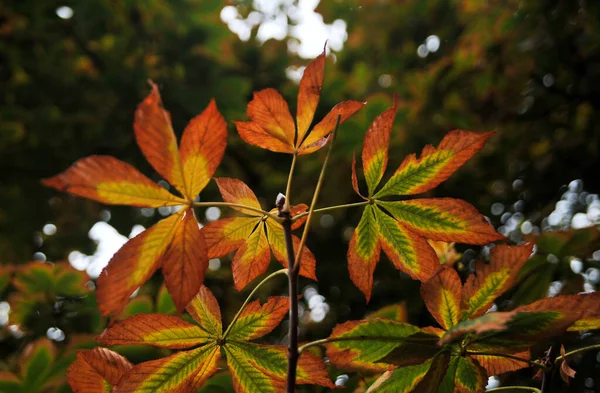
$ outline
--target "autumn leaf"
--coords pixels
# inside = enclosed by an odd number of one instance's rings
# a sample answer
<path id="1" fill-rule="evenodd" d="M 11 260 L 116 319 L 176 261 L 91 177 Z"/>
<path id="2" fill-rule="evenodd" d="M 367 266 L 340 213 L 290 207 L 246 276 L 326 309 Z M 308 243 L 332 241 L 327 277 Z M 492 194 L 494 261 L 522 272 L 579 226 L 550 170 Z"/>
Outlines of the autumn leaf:
<path id="1" fill-rule="evenodd" d="M 236 289 L 241 290 L 250 282 L 265 272 L 271 259 L 271 252 L 283 266 L 287 268 L 287 256 L 283 229 L 282 225 L 269 217 L 240 207 L 236 209 L 246 216 L 222 219 L 207 224 L 202 230 L 207 244 L 209 258 L 221 257 L 237 250 L 232 263 L 232 271 Z M 224 178 L 215 178 L 225 202 L 243 205 L 260 209 L 260 204 L 255 195 L 247 185 L 238 179 Z M 315 273 L 315 257 L 305 246 L 300 263 L 300 275 L 316 280 Z M 292 217 L 306 211 L 307 206 L 303 204 L 291 207 Z M 299 237 L 293 236 L 293 243 L 295 248 L 299 247 L 300 241 Z M 302 221 L 297 219 L 292 228 L 293 230 L 302 225 Z"/>
<path id="2" fill-rule="evenodd" d="M 247 107 L 247 113 L 251 121 L 247 122 L 234 122 L 241 138 L 248 143 L 271 151 L 302 155 L 311 153 L 323 147 L 327 142 L 331 133 L 336 125 L 338 117 L 342 123 L 364 106 L 365 102 L 353 101 L 345 101 L 338 104 L 317 124 L 309 131 L 319 100 L 323 84 L 325 65 L 325 51 L 306 67 L 299 85 L 298 104 L 295 124 L 289 109 L 288 104 L 276 89 L 268 88 L 254 93 L 254 97 Z"/>
<path id="3" fill-rule="evenodd" d="M 219 359 L 223 353 L 233 380 L 234 387 L 237 393 L 266 392 L 284 392 L 287 373 L 287 348 L 283 346 L 273 346 L 261 345 L 250 342 L 269 333 L 279 325 L 287 313 L 289 301 L 284 297 L 271 297 L 262 305 L 257 300 L 249 304 L 232 323 L 229 329 L 224 333 L 217 298 L 204 285 L 186 309 L 197 324 L 187 322 L 177 317 L 158 314 L 137 315 L 117 322 L 96 339 L 104 345 L 143 344 L 166 348 L 188 349 L 163 358 L 141 363 L 133 367 L 115 386 L 115 392 L 195 392 L 218 368 Z M 307 351 L 299 357 L 297 384 L 316 384 L 328 387 L 335 387 L 329 379 L 322 359 Z"/>
<path id="4" fill-rule="evenodd" d="M 190 121 L 183 133 L 181 147 L 178 148 L 169 113 L 163 107 L 157 86 L 151 82 L 152 91 L 136 109 L 134 127 L 136 140 L 145 157 L 155 170 L 179 191 L 182 196 L 173 195 L 128 164 L 108 156 L 92 156 L 79 160 L 63 173 L 42 181 L 46 185 L 79 196 L 95 200 L 103 203 L 146 207 L 181 206 L 176 214 L 164 219 L 128 242 L 115 254 L 100 276 L 97 287 L 99 307 L 103 315 L 119 315 L 132 293 L 147 280 L 158 268 L 162 268 L 168 289 L 178 310 L 182 311 L 199 290 L 208 266 L 207 250 L 191 206 L 198 193 L 208 184 L 223 156 L 226 144 L 226 124 L 213 99 L 202 113 Z"/>
<path id="5" fill-rule="evenodd" d="M 486 244 L 503 238 L 475 208 L 464 201 L 450 198 L 428 198 L 403 201 L 383 201 L 381 197 L 418 194 L 432 189 L 445 180 L 479 150 L 492 133 L 480 134 L 459 130 L 448 133 L 437 148 L 429 145 L 424 148 L 420 160 L 413 154 L 406 158 L 395 173 L 380 190 L 376 191 L 387 167 L 390 136 L 398 105 L 396 96 L 393 105 L 375 119 L 365 135 L 362 153 L 363 169 L 368 190 L 368 198 L 360 193 L 354 158 L 352 165 L 352 184 L 356 193 L 368 203 L 350 241 L 347 257 L 350 276 L 353 282 L 363 293 L 369 302 L 373 283 L 373 273 L 383 251 L 398 269 L 408 274 L 414 279 L 425 281 L 439 269 L 439 259 L 428 241 L 461 242 L 472 244 Z"/>
<path id="6" fill-rule="evenodd" d="M 103 393 L 112 391 L 112 387 L 118 384 L 119 380 L 132 368 L 132 364 L 122 356 L 117 353 L 105 348 L 95 348 L 91 350 L 78 351 L 76 360 L 70 365 L 67 377 L 70 385 L 74 393 Z"/>

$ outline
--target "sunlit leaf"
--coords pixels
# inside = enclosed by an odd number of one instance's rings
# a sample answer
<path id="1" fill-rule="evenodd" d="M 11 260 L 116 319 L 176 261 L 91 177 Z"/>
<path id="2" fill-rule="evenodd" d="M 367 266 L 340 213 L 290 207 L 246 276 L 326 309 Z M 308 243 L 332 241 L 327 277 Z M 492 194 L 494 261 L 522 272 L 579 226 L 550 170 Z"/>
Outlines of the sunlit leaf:
<path id="1" fill-rule="evenodd" d="M 362 156 L 363 169 L 369 192 L 369 195 L 373 195 L 387 167 L 388 157 L 389 142 L 393 124 L 398 106 L 398 100 L 396 95 L 394 101 L 394 105 L 376 118 L 368 129 L 364 139 L 363 145 Z"/>
<path id="2" fill-rule="evenodd" d="M 107 204 L 129 205 L 140 207 L 151 207 L 172 206 L 185 204 L 185 200 L 175 196 L 143 175 L 132 166 L 115 158 L 108 156 L 91 156 L 79 160 L 64 172 L 51 178 L 43 180 L 43 184 L 74 195 L 95 200 Z"/>
<path id="3" fill-rule="evenodd" d="M 284 317 L 288 314 L 289 306 L 289 299 L 286 297 L 270 297 L 265 304 L 260 305 L 258 300 L 248 304 L 231 329 L 228 336 L 228 340 L 232 340 L 249 341 L 263 336 L 271 331 L 280 324 Z"/>
<path id="4" fill-rule="evenodd" d="M 284 98 L 275 89 L 268 88 L 255 93 L 247 108 L 248 116 L 257 124 L 270 135 L 290 146 L 290 149 L 294 144 L 295 128 L 294 121 L 289 111 L 288 105 Z"/>
<path id="5" fill-rule="evenodd" d="M 317 58 L 310 62 L 305 69 L 299 85 L 297 104 L 297 140 L 299 145 L 303 141 L 313 120 L 314 115 L 319 101 L 324 78 L 325 66 L 325 50 Z"/>
<path id="6" fill-rule="evenodd" d="M 141 285 L 149 279 L 160 266 L 162 257 L 169 246 L 175 231 L 181 220 L 181 214 L 179 213 L 162 220 L 150 228 L 141 233 L 129 241 L 113 256 L 108 265 L 102 272 L 97 282 L 97 295 L 99 308 L 103 315 L 116 314 L 122 310 L 133 292 Z"/>
<path id="7" fill-rule="evenodd" d="M 191 299 L 197 294 L 204 280 L 204 276 L 208 266 L 207 246 L 194 215 L 193 209 L 189 209 L 183 213 L 181 220 L 175 228 L 172 234 L 172 240 L 162 259 L 162 269 L 165 276 L 165 284 L 170 293 L 178 311 L 182 312 Z"/>
<path id="8" fill-rule="evenodd" d="M 214 335 L 210 333 L 198 326 L 184 321 L 177 317 L 158 314 L 139 314 L 116 323 L 104 331 L 96 340 L 103 345 L 143 344 L 169 348 L 188 348 L 193 346 L 205 344 L 214 339 Z"/>
<path id="9" fill-rule="evenodd" d="M 251 189 L 243 182 L 237 179 L 229 178 L 214 178 L 217 184 L 224 201 L 229 203 L 245 205 L 257 209 L 261 209 L 260 203 Z M 238 207 L 234 207 L 234 209 L 251 216 L 263 216 L 259 213 Z"/>
<path id="10" fill-rule="evenodd" d="M 265 231 L 265 223 L 260 223 L 257 229 L 249 236 L 236 253 L 232 262 L 232 271 L 235 285 L 237 290 L 242 290 L 246 285 L 259 276 L 263 274 L 267 270 L 270 259 L 270 252 L 269 245 Z"/>
<path id="11" fill-rule="evenodd" d="M 350 242 L 347 256 L 348 260 L 348 266 L 350 277 L 355 285 L 363 292 L 368 301 L 370 298 L 373 281 L 373 273 L 380 256 L 380 252 L 379 235 L 377 227 L 377 222 L 374 213 L 374 208 L 368 204 L 363 213 L 360 221 L 354 232 Z"/>
<path id="12" fill-rule="evenodd" d="M 266 226 L 268 239 L 273 255 L 284 267 L 288 267 L 287 251 L 285 244 L 284 234 L 282 225 L 271 220 L 266 220 Z M 300 275 L 315 280 L 317 279 L 315 274 L 316 262 L 314 254 L 305 246 L 300 260 Z M 295 256 L 297 253 L 301 240 L 296 236 L 292 234 L 292 240 Z"/>
<path id="13" fill-rule="evenodd" d="M 78 351 L 76 360 L 69 366 L 68 379 L 69 383 L 74 393 L 99 393 L 110 392 L 123 376 L 130 370 L 132 366 L 130 362 L 122 356 L 117 353 L 105 348 L 93 348 L 95 349 L 84 351 Z"/>
<path id="14" fill-rule="evenodd" d="M 410 195 L 422 193 L 434 188 L 449 177 L 470 158 L 482 148 L 485 142 L 493 133 L 475 133 L 456 129 L 445 136 L 437 148 L 427 144 L 418 160 L 415 154 L 409 155 L 402 163 L 398 169 L 378 193 L 374 194 L 376 198 L 392 195 Z"/>
<path id="15" fill-rule="evenodd" d="M 533 246 L 531 243 L 520 246 L 499 245 L 493 248 L 490 253 L 490 263 L 478 262 L 476 266 L 476 275 L 470 275 L 464 285 L 462 295 L 462 313 L 461 320 L 463 320 L 481 315 L 490 308 L 494 301 L 514 284 L 519 271 L 531 254 Z"/>
<path id="16" fill-rule="evenodd" d="M 459 320 L 461 308 L 461 299 L 462 285 L 457 272 L 452 268 L 445 268 L 423 283 L 421 287 L 421 295 L 429 311 L 439 324 L 446 330 L 457 324 Z"/>
<path id="17" fill-rule="evenodd" d="M 381 308 L 367 315 L 367 319 L 380 318 L 386 318 L 397 321 L 403 322 L 407 322 L 407 308 L 405 302 L 401 302 L 401 303 L 389 305 Z"/>
<path id="18" fill-rule="evenodd" d="M 529 350 L 522 352 L 513 354 L 511 358 L 503 356 L 485 355 L 476 355 L 470 354 L 469 356 L 477 361 L 486 371 L 487 375 L 499 375 L 508 372 L 530 367 L 530 364 L 527 362 L 531 357 Z M 524 359 L 523 361 L 516 360 L 514 357 Z"/>
<path id="19" fill-rule="evenodd" d="M 115 389 L 118 392 L 136 393 L 191 392 L 196 390 L 213 374 L 217 371 L 217 366 L 220 355 L 219 347 L 211 344 L 188 351 L 179 352 L 167 357 L 141 363 L 136 365 L 120 380 Z"/>
<path id="20" fill-rule="evenodd" d="M 191 120 L 185 129 L 182 136 L 180 151 L 185 183 L 187 192 L 186 196 L 188 200 L 193 200 L 199 192 L 203 190 L 210 180 L 220 163 L 222 159 L 226 146 L 227 134 L 227 124 L 218 110 L 213 98 L 207 107 L 202 113 Z"/>
<path id="21" fill-rule="evenodd" d="M 496 232 L 492 225 L 471 205 L 461 200 L 450 198 L 437 198 L 433 199 L 416 199 L 407 201 L 391 202 L 379 202 L 392 216 L 418 234 L 428 239 L 471 244 L 484 244 L 503 239 L 502 235 Z"/>
<path id="22" fill-rule="evenodd" d="M 226 218 L 211 222 L 204 226 L 201 231 L 204 235 L 205 240 L 207 244 L 209 258 L 217 258 L 228 254 L 238 249 L 252 233 L 259 224 L 257 219 L 253 217 L 237 217 L 233 218 Z"/>
<path id="23" fill-rule="evenodd" d="M 152 91 L 143 102 L 139 104 L 135 114 L 134 129 L 137 143 L 147 160 L 161 176 L 174 186 L 185 196 L 189 195 L 186 188 L 183 169 L 181 163 L 176 137 L 172 128 L 170 115 L 163 107 L 159 91 L 157 85 L 151 82 Z M 112 177 L 112 173 L 108 174 Z"/>
<path id="24" fill-rule="evenodd" d="M 201 328 L 205 330 L 214 337 L 220 337 L 222 334 L 222 325 L 221 314 L 218 302 L 210 290 L 206 286 L 202 286 L 199 292 L 189 304 L 186 309 L 193 318 L 198 323 Z"/>
<path id="25" fill-rule="evenodd" d="M 439 261 L 434 251 L 424 238 L 414 233 L 376 207 L 374 210 L 377 221 L 377 226 L 379 233 L 380 244 L 382 249 L 388 257 L 394 264 L 396 268 L 405 272 L 415 279 L 424 280 L 428 279 L 439 267 Z"/>

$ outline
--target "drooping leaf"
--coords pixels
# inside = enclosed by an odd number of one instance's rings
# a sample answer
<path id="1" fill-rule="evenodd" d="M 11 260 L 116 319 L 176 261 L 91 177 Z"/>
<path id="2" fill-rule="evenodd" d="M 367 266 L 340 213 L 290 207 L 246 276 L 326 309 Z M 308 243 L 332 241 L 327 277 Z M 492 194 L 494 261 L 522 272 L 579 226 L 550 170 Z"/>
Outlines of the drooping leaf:
<path id="1" fill-rule="evenodd" d="M 451 359 L 448 370 L 440 388 L 444 387 L 445 388 L 453 385 L 453 390 L 448 390 L 457 393 L 480 393 L 484 392 L 487 381 L 487 376 L 484 369 L 474 360 L 468 357 L 457 356 Z"/>
<path id="2" fill-rule="evenodd" d="M 143 344 L 175 349 L 184 348 L 205 344 L 213 340 L 215 336 L 198 326 L 185 321 L 177 317 L 158 314 L 139 314 L 118 322 L 107 329 L 97 338 L 98 343 L 105 345 Z"/>
<path id="3" fill-rule="evenodd" d="M 354 152 L 353 154 L 353 158 L 351 166 L 351 176 L 352 186 L 357 195 L 359 195 L 362 199 L 366 200 L 367 198 L 364 197 L 360 191 L 358 183 L 358 180 L 356 170 L 356 156 Z"/>
<path id="4" fill-rule="evenodd" d="M 406 323 L 384 319 L 370 319 L 361 321 L 350 321 L 335 327 L 329 338 L 330 342 L 326 344 L 327 354 L 332 364 L 342 369 L 376 371 L 383 371 L 393 368 L 393 364 L 382 362 L 384 358 L 394 350 L 401 352 L 403 348 L 407 348 L 414 344 L 419 344 L 428 347 L 434 348 L 437 337 L 427 333 L 416 327 Z"/>
<path id="5" fill-rule="evenodd" d="M 179 154 L 176 137 L 172 128 L 170 115 L 163 107 L 159 91 L 157 85 L 150 82 L 152 88 L 151 92 L 138 107 L 135 114 L 134 128 L 137 143 L 147 160 L 160 175 L 164 177 L 167 181 L 178 189 L 186 198 L 189 194 L 185 184 L 184 174 Z"/>
<path id="6" fill-rule="evenodd" d="M 182 312 L 191 299 L 197 294 L 204 280 L 204 276 L 208 266 L 207 246 L 192 209 L 188 209 L 182 215 L 181 220 L 175 228 L 172 234 L 172 239 L 162 258 L 162 269 L 165 276 L 165 284 L 171 295 L 178 312 Z"/>
<path id="7" fill-rule="evenodd" d="M 218 370 L 217 365 L 220 358 L 220 348 L 212 343 L 189 351 L 182 351 L 167 357 L 141 363 L 133 367 L 119 382 L 115 388 L 115 392 L 130 393 L 149 393 L 194 392 L 213 374 Z"/>
<path id="8" fill-rule="evenodd" d="M 459 322 L 461 307 L 461 299 L 462 285 L 457 272 L 452 268 L 448 268 L 443 269 L 422 284 L 421 289 L 421 295 L 430 313 L 446 331 Z"/>
<path id="9" fill-rule="evenodd" d="M 575 370 L 574 370 L 568 365 L 567 360 L 563 357 L 565 356 L 565 352 L 564 345 L 561 345 L 560 352 L 560 353 L 563 358 L 561 362 L 559 371 L 561 377 L 565 383 L 569 384 L 570 380 L 570 378 L 574 378 L 576 374 Z"/>
<path id="10" fill-rule="evenodd" d="M 162 257 L 170 244 L 174 233 L 181 220 L 181 212 L 162 220 L 150 228 L 141 233 L 126 243 L 111 259 L 108 265 L 102 272 L 97 281 L 97 296 L 99 308 L 103 315 L 118 314 L 124 307 L 132 293 L 152 276 L 159 267 L 162 261 Z"/>
<path id="11" fill-rule="evenodd" d="M 131 368 L 132 366 L 130 362 L 122 356 L 117 353 L 105 348 L 95 348 L 91 350 L 78 351 L 76 360 L 70 365 L 67 377 L 70 385 L 74 393 L 108 393 Z"/>
<path id="12" fill-rule="evenodd" d="M 270 259 L 270 252 L 269 245 L 265 231 L 265 223 L 260 223 L 257 229 L 249 236 L 236 253 L 232 262 L 232 272 L 236 289 L 241 290 L 249 283 L 256 278 L 261 275 L 267 270 Z"/>
<path id="13" fill-rule="evenodd" d="M 394 98 L 394 105 L 384 112 L 375 119 L 367 131 L 363 144 L 362 157 L 363 169 L 369 192 L 369 196 L 373 195 L 387 167 L 389 143 L 391 132 L 398 106 L 398 98 L 396 94 Z"/>
<path id="14" fill-rule="evenodd" d="M 149 179 L 132 166 L 115 158 L 108 156 L 91 156 L 79 160 L 64 172 L 51 178 L 45 179 L 41 182 L 46 186 L 52 187 L 61 191 L 107 204 L 128 205 L 140 207 L 150 207 L 173 206 L 185 204 L 185 200 L 173 195 L 163 188 Z"/>
<path id="15" fill-rule="evenodd" d="M 392 195 L 410 195 L 422 193 L 434 188 L 449 177 L 470 158 L 482 148 L 485 142 L 493 133 L 475 133 L 456 129 L 445 136 L 437 148 L 427 144 L 418 160 L 415 154 L 411 154 L 405 159 L 397 170 L 380 191 L 375 194 L 376 198 Z"/>
<path id="16" fill-rule="evenodd" d="M 502 235 L 496 232 L 492 225 L 472 206 L 464 201 L 451 198 L 435 198 L 433 199 L 416 199 L 407 201 L 391 202 L 380 202 L 381 206 L 388 210 L 392 216 L 418 234 L 428 239 L 450 242 L 458 242 L 470 244 L 484 244 L 503 239 Z"/>
<path id="17" fill-rule="evenodd" d="M 288 141 L 282 141 L 276 138 L 263 129 L 260 125 L 252 121 L 248 122 L 234 122 L 234 123 L 240 136 L 246 143 L 268 150 L 279 153 L 293 153 L 293 147 L 290 147 Z"/>
<path id="18" fill-rule="evenodd" d="M 377 223 L 374 213 L 374 209 L 371 205 L 367 205 L 363 213 L 360 221 L 354 232 L 350 242 L 347 256 L 348 260 L 348 266 L 350 277 L 355 285 L 363 292 L 368 301 L 370 298 L 373 281 L 373 274 L 376 265 L 380 257 L 380 244 Z"/>
<path id="19" fill-rule="evenodd" d="M 479 355 L 469 354 L 470 357 L 474 359 L 485 369 L 488 376 L 495 375 L 499 375 L 508 372 L 530 367 L 530 364 L 526 361 L 531 358 L 530 350 L 513 354 L 511 358 L 502 356 L 486 355 Z M 524 359 L 523 361 L 516 360 L 514 357 Z"/>
<path id="20" fill-rule="evenodd" d="M 568 313 L 574 315 L 574 323 L 567 330 L 572 331 L 591 330 L 600 328 L 600 292 L 587 293 L 574 295 L 560 296 L 542 299 L 531 304 L 516 308 L 515 311 L 520 312 L 545 311 L 554 311 L 562 313 Z"/>
<path id="21" fill-rule="evenodd" d="M 463 320 L 481 315 L 490 308 L 496 298 L 497 298 L 511 287 L 516 279 L 518 272 L 527 260 L 532 252 L 533 244 L 529 243 L 521 246 L 498 245 L 491 250 L 489 265 L 479 261 L 476 266 L 476 274 L 469 276 L 463 287 L 462 298 L 462 313 L 461 320 Z"/>
<path id="22" fill-rule="evenodd" d="M 428 279 L 439 267 L 439 261 L 434 251 L 424 238 L 412 232 L 400 223 L 389 216 L 376 207 L 374 210 L 377 221 L 377 227 L 379 230 L 379 238 L 382 249 L 398 270 L 402 270 L 413 278 L 418 279 L 422 281 Z"/>
<path id="23" fill-rule="evenodd" d="M 501 353 L 514 353 L 524 351 L 537 342 L 562 333 L 578 318 L 577 314 L 567 312 L 551 311 L 543 311 L 523 312 L 514 310 L 510 312 L 494 312 L 485 314 L 477 318 L 461 322 L 449 330 L 439 341 L 439 345 L 455 342 L 470 333 L 468 340 L 471 344 L 466 348 L 471 350 Z"/>
<path id="24" fill-rule="evenodd" d="M 258 299 L 246 306 L 246 307 L 232 327 L 228 336 L 228 340 L 247 341 L 261 337 L 267 334 L 280 324 L 284 317 L 288 314 L 289 304 L 289 299 L 286 297 L 270 297 L 266 303 L 261 306 Z"/>
<path id="25" fill-rule="evenodd" d="M 394 370 L 387 371 L 372 384 L 366 392 L 367 393 L 384 392 L 407 393 L 412 392 L 420 381 L 423 379 L 429 370 L 432 364 L 432 360 L 430 360 L 421 364 L 399 368 Z"/>

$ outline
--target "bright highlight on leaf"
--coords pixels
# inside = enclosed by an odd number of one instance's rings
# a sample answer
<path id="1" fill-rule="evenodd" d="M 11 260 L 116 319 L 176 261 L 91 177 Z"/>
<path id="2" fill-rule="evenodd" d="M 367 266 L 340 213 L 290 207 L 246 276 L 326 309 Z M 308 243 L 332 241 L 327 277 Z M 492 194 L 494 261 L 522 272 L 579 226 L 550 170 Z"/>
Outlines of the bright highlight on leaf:
<path id="1" fill-rule="evenodd" d="M 210 258 L 221 257 L 237 250 L 232 263 L 232 271 L 236 289 L 241 290 L 254 279 L 266 272 L 272 254 L 283 266 L 287 268 L 287 257 L 283 229 L 281 224 L 268 217 L 244 208 L 237 208 L 237 210 L 249 216 L 222 219 L 209 223 L 202 229 L 208 248 L 208 254 Z M 255 195 L 246 184 L 237 179 L 223 178 L 215 178 L 225 202 L 243 205 L 260 209 L 260 204 Z M 315 258 L 308 248 L 304 247 L 300 268 L 300 275 L 316 280 L 315 271 Z M 307 205 L 291 206 L 292 215 L 297 215 L 307 210 Z M 299 237 L 293 236 L 294 247 L 299 247 L 300 241 Z M 303 224 L 303 220 L 299 220 L 294 223 L 294 229 Z"/>
<path id="2" fill-rule="evenodd" d="M 299 86 L 297 115 L 295 124 L 286 101 L 275 89 L 269 88 L 254 93 L 254 98 L 247 106 L 247 113 L 251 121 L 247 122 L 235 122 L 240 137 L 248 143 L 275 152 L 305 155 L 320 149 L 327 143 L 330 133 L 334 130 L 338 117 L 342 123 L 364 106 L 365 102 L 353 101 L 346 101 L 338 104 L 309 132 L 322 90 L 325 67 L 325 51 L 306 67 Z"/>
<path id="3" fill-rule="evenodd" d="M 380 200 L 380 198 L 393 195 L 410 195 L 425 192 L 435 187 L 445 180 L 479 150 L 492 133 L 479 134 L 461 130 L 453 131 L 446 135 L 438 147 L 426 146 L 419 160 L 414 154 L 407 157 L 396 172 L 380 190 L 376 191 L 387 167 L 389 143 L 398 103 L 395 96 L 393 106 L 374 120 L 364 139 L 362 154 L 363 169 L 368 190 L 368 198 L 360 193 L 354 158 L 352 165 L 352 186 L 358 195 L 369 202 L 351 239 L 348 251 L 348 266 L 351 279 L 369 301 L 373 283 L 373 274 L 382 249 L 397 268 L 408 274 L 414 279 L 425 281 L 439 269 L 439 259 L 427 240 L 476 244 L 486 244 L 503 238 L 475 208 L 464 201 L 450 198 L 430 199 L 419 199 L 393 202 Z"/>
<path id="4" fill-rule="evenodd" d="M 249 342 L 267 334 L 279 325 L 287 313 L 288 299 L 284 297 L 271 297 L 261 306 L 258 301 L 250 303 L 238 317 L 224 337 L 219 306 L 213 294 L 204 285 L 186 308 L 198 325 L 187 322 L 177 317 L 155 314 L 137 315 L 118 322 L 106 330 L 97 340 L 104 345 L 144 344 L 167 348 L 195 348 L 175 353 L 168 357 L 141 363 L 135 366 L 116 384 L 115 391 L 136 393 L 165 392 L 195 392 L 218 368 L 222 350 L 225 354 L 236 392 L 240 393 L 267 392 L 283 392 L 287 371 L 287 348 L 280 346 L 265 346 Z M 316 384 L 328 387 L 333 387 L 321 358 L 307 352 L 299 358 L 297 384 Z"/>
<path id="5" fill-rule="evenodd" d="M 163 220 L 125 244 L 112 259 L 99 278 L 97 291 L 100 309 L 103 315 L 118 315 L 126 304 L 131 294 L 149 278 L 158 268 L 162 267 L 167 287 L 178 310 L 182 311 L 200 289 L 208 263 L 207 249 L 190 206 L 198 194 L 209 182 L 223 156 L 226 145 L 226 124 L 213 99 L 202 113 L 190 121 L 183 133 L 181 150 L 178 148 L 169 113 L 163 107 L 157 86 L 151 82 L 152 91 L 136 109 L 134 127 L 136 140 L 145 157 L 155 170 L 177 189 L 183 197 L 175 196 L 143 175 L 130 165 L 108 156 L 93 156 L 79 160 L 63 173 L 43 181 L 45 185 L 73 194 L 109 204 L 118 204 L 142 207 L 187 206 L 174 215 Z"/>

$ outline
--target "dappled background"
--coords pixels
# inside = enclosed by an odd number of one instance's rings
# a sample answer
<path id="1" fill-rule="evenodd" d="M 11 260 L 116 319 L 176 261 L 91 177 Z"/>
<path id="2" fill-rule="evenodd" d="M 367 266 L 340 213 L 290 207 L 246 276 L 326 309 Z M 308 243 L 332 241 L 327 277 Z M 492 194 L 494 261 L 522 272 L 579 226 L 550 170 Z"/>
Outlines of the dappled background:
<path id="1" fill-rule="evenodd" d="M 510 241 L 519 242 L 544 232 L 577 229 L 578 247 L 559 251 L 561 239 L 549 237 L 532 273 L 498 305 L 500 309 L 548 295 L 595 290 L 600 277 L 600 255 L 597 231 L 600 215 L 598 171 L 600 164 L 600 3 L 592 1 L 359 0 L 288 0 L 220 1 L 216 0 L 88 1 L 55 1 L 5 0 L 0 7 L 0 364 L 0 370 L 14 370 L 20 353 L 33 340 L 47 336 L 60 351 L 88 343 L 105 325 L 95 310 L 94 281 L 115 251 L 128 239 L 172 212 L 169 208 L 149 209 L 106 206 L 41 187 L 39 180 L 61 172 L 77 159 L 93 154 L 108 154 L 130 163 L 161 183 L 136 146 L 132 127 L 134 109 L 149 91 L 148 78 L 159 84 L 165 106 L 171 113 L 176 134 L 214 98 L 229 124 L 228 148 L 216 176 L 239 177 L 252 187 L 267 209 L 273 207 L 276 195 L 284 189 L 291 157 L 266 151 L 242 143 L 230 121 L 246 119 L 245 108 L 254 91 L 270 86 L 279 90 L 295 109 L 297 85 L 304 66 L 327 46 L 328 57 L 323 91 L 316 118 L 321 118 L 337 102 L 348 99 L 367 100 L 367 106 L 341 127 L 318 206 L 358 202 L 350 184 L 350 162 L 372 120 L 391 104 L 393 94 L 398 92 L 400 105 L 391 141 L 390 172 L 408 153 L 419 152 L 426 143 L 437 144 L 446 132 L 456 128 L 477 131 L 497 131 L 484 150 L 429 196 L 462 198 L 476 206 Z M 406 301 L 409 321 L 423 325 L 433 324 L 418 296 L 418 285 L 383 259 L 376 271 L 372 301 L 368 304 L 349 280 L 345 255 L 350 236 L 359 219 L 359 211 L 337 210 L 316 217 L 308 244 L 317 257 L 318 283 L 303 281 L 301 341 L 325 337 L 335 325 L 386 305 Z M 231 318 L 246 295 L 233 290 L 229 258 L 211 260 L 207 283 L 222 301 L 225 319 Z M 310 201 L 324 152 L 300 159 L 292 192 L 294 203 Z M 158 273 L 137 295 L 130 312 L 171 311 Z M 581 391 L 597 389 L 593 373 L 599 366 L 593 352 L 580 360 L 579 373 L 569 389 Z M 461 255 L 458 266 L 465 277 L 484 250 L 455 245 Z M 47 271 L 19 273 L 19 266 L 34 261 L 64 262 Z M 160 356 L 159 351 L 125 348 L 133 362 Z M 196 211 L 204 224 L 232 212 L 211 208 Z M 284 279 L 272 282 L 262 295 L 286 293 Z M 214 182 L 201 195 L 201 201 L 221 200 Z M 347 381 L 340 372 L 331 376 L 352 387 L 361 378 Z M 526 370 L 513 378 L 527 384 L 532 374 Z M 270 339 L 285 342 L 283 327 Z M 42 294 L 37 289 L 36 280 L 46 283 Z M 596 336 L 577 338 L 597 342 Z"/>

